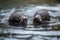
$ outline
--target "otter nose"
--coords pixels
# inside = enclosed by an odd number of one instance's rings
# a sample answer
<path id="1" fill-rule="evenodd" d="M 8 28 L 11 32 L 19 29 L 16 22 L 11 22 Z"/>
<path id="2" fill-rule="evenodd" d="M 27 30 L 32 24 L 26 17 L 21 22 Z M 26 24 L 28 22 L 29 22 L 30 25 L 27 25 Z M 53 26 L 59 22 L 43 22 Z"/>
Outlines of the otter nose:
<path id="1" fill-rule="evenodd" d="M 38 15 L 36 15 L 35 18 L 35 20 L 42 21 L 42 17 Z"/>
<path id="2" fill-rule="evenodd" d="M 38 18 L 33 18 L 36 20 L 38 20 Z"/>

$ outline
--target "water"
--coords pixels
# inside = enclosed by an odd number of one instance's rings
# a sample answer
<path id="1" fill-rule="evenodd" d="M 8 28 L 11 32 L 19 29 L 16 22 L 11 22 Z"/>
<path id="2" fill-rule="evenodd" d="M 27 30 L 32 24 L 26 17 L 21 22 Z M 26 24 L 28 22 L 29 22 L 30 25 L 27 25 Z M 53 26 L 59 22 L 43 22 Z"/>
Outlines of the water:
<path id="1" fill-rule="evenodd" d="M 60 30 L 56 31 L 55 30 L 53 31 L 52 27 L 60 26 L 60 18 L 59 20 L 60 16 L 60 13 L 59 15 L 60 11 L 60 4 L 59 4 L 52 6 L 44 4 L 45 5 L 29 5 L 18 9 L 16 8 L 9 9 L 3 10 L 0 11 L 0 16 L 1 14 L 0 21 L 0 28 L 1 26 L 0 31 L 0 40 L 60 40 L 60 37 L 59 39 L 60 36 L 60 32 L 59 34 Z M 38 26 L 41 28 L 34 28 L 34 25 L 32 25 L 33 21 L 31 20 L 33 20 L 33 16 L 36 12 L 38 10 L 40 9 L 44 9 L 48 10 L 49 14 L 54 17 L 52 18 L 51 19 L 50 24 L 47 25 L 50 25 L 45 28 L 42 28 L 42 26 Z M 8 25 L 8 20 L 10 16 L 15 10 L 18 10 L 23 12 L 24 14 L 25 15 L 26 15 L 28 19 L 28 23 L 27 28 L 22 28 L 24 27 L 20 28 L 22 27 L 13 27 Z"/>

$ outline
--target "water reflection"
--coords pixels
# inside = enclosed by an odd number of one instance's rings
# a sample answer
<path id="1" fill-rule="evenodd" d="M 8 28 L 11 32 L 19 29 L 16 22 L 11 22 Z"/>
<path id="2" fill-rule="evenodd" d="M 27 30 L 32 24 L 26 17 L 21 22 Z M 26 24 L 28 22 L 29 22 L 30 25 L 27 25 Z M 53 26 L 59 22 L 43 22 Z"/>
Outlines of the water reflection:
<path id="1" fill-rule="evenodd" d="M 5 30 L 5 29 L 3 33 L 0 33 L 0 38 L 1 40 L 12 40 L 13 39 L 13 40 L 19 40 L 20 39 L 20 40 L 37 40 L 38 39 L 38 40 L 54 40 L 54 39 L 56 40 L 60 38 L 60 36 L 46 36 L 46 35 L 44 36 L 44 35 L 38 35 L 38 34 L 36 34 L 35 35 L 33 34 L 34 32 L 31 33 L 31 35 L 29 31 L 27 31 L 24 29 L 23 31 L 22 29 L 11 29 L 11 28 Z M 29 34 L 24 34 L 24 33 L 28 33 L 29 32 Z M 38 32 L 38 31 L 35 31 L 35 32 Z M 43 34 L 43 33 L 40 33 L 40 34 Z M 20 32 L 21 34 L 19 34 Z M 8 30 L 10 30 L 8 31 Z M 9 31 L 11 31 L 9 32 Z M 2 29 L 2 28 L 1 28 Z M 41 31 L 40 31 L 41 32 Z M 15 32 L 15 33 L 14 33 Z M 22 32 L 22 33 L 21 32 Z M 17 33 L 18 33 L 18 34 Z M 48 33 L 47 33 L 48 34 Z M 51 34 L 51 33 L 50 33 Z M 32 35 L 33 34 L 33 35 Z"/>

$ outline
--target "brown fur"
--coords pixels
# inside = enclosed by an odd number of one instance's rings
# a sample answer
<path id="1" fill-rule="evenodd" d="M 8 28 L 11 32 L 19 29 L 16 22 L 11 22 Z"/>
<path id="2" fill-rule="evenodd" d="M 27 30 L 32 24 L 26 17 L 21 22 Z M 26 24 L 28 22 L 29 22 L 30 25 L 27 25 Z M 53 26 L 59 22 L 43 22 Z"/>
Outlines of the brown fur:
<path id="1" fill-rule="evenodd" d="M 42 24 L 43 21 L 50 21 L 50 16 L 47 10 L 43 9 L 39 10 L 35 13 L 33 21 L 34 22 L 32 23 L 37 25 L 38 24 Z M 36 16 L 36 15 L 38 15 L 37 19 Z"/>
<path id="2" fill-rule="evenodd" d="M 14 26 L 26 25 L 27 23 L 27 18 L 21 18 L 24 17 L 22 16 L 27 17 L 21 13 L 23 12 L 16 12 L 12 13 L 12 15 L 10 17 L 8 23 L 9 21 L 9 25 Z"/>

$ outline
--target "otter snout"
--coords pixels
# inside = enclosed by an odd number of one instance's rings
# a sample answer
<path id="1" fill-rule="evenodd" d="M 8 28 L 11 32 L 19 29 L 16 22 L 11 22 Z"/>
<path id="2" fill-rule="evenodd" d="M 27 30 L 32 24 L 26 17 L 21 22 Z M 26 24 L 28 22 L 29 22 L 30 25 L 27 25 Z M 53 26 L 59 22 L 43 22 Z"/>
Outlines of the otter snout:
<path id="1" fill-rule="evenodd" d="M 35 20 L 41 22 L 42 21 L 42 17 L 40 15 L 36 15 L 34 18 Z"/>

